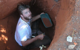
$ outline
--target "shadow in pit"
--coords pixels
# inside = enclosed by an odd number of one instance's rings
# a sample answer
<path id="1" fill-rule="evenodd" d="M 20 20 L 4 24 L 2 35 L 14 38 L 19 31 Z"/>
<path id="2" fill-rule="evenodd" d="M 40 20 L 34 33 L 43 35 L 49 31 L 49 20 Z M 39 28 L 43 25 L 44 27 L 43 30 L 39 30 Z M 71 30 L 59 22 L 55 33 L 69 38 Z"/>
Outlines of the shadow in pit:
<path id="1" fill-rule="evenodd" d="M 52 39 L 54 35 L 54 32 L 55 32 L 55 27 L 54 22 L 52 27 L 46 28 L 44 26 L 42 22 L 41 19 L 39 19 L 32 24 L 37 23 L 36 27 L 37 26 L 37 30 L 40 29 L 42 32 L 45 32 L 45 33 L 50 39 Z M 9 18 L 10 20 L 9 20 L 9 23 L 13 27 L 13 31 L 11 31 L 11 33 L 14 33 L 15 31 L 17 23 L 20 16 L 19 15 L 18 11 L 16 11 L 10 15 L 12 15 L 12 17 Z M 44 12 L 38 7 L 35 4 L 34 6 L 31 6 L 31 8 L 30 9 L 34 17 L 35 16 L 41 13 L 41 12 Z M 13 21 L 14 21 L 14 19 L 16 19 L 16 21 L 14 23 L 10 22 L 10 21 L 12 21 L 11 19 L 13 18 Z M 56 22 L 55 22 L 56 23 Z M 12 23 L 12 24 L 11 24 Z M 15 24 L 14 24 L 15 23 Z"/>
<path id="2" fill-rule="evenodd" d="M 44 26 L 41 20 L 42 19 L 39 19 L 32 24 L 36 23 L 37 31 L 39 29 L 40 30 L 46 34 L 50 39 L 54 39 L 53 38 L 55 34 L 55 27 L 56 25 L 55 14 L 53 14 L 54 18 L 55 19 L 50 19 L 53 20 L 52 23 L 53 24 L 52 27 L 46 28 Z M 45 11 L 41 8 L 38 6 L 36 2 L 32 0 L 32 2 L 28 5 L 30 5 L 30 9 L 32 13 L 33 14 L 35 14 L 32 16 L 35 16 L 43 12 L 47 12 Z M 53 23 L 54 20 L 55 23 Z M 59 0 L 57 0 L 57 1 L 58 1 Z"/>

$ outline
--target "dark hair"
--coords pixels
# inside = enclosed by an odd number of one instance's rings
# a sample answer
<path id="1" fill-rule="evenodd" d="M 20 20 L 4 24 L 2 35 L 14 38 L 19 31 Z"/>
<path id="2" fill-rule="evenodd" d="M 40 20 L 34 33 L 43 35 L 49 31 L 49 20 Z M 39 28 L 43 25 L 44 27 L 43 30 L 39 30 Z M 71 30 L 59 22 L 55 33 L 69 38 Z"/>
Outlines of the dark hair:
<path id="1" fill-rule="evenodd" d="M 21 15 L 22 13 L 22 11 L 27 8 L 31 8 L 30 7 L 29 5 L 19 4 L 18 6 L 18 10 Z"/>

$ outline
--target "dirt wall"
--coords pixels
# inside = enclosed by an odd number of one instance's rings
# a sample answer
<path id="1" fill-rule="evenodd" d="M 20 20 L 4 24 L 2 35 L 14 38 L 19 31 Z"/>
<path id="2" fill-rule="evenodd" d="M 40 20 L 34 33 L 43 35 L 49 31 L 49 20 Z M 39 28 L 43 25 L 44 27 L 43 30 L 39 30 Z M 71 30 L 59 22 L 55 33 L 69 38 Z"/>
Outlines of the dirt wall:
<path id="1" fill-rule="evenodd" d="M 14 11 L 16 10 L 18 4 L 22 3 L 27 4 L 32 0 L 17 0 L 19 1 L 15 0 L 0 0 L 0 19 L 2 19 L 6 17 L 6 16 L 10 14 Z"/>
<path id="2" fill-rule="evenodd" d="M 48 50 L 53 49 L 53 45 L 59 38 L 63 33 L 65 29 L 67 26 L 66 26 L 69 21 L 71 20 L 71 15 L 72 17 L 75 2 L 75 0 L 60 0 L 57 2 L 56 2 L 53 0 L 35 0 L 34 3 L 35 5 L 36 3 L 36 7 L 37 6 L 43 11 L 49 14 L 51 19 L 52 19 L 52 20 L 54 24 L 54 26 L 50 28 L 46 29 L 43 25 L 44 24 L 39 24 L 42 26 L 40 26 L 43 31 L 52 39 L 53 39 L 48 49 Z M 12 12 L 16 10 L 18 4 L 22 2 L 27 4 L 28 2 L 29 4 L 30 0 L 17 0 L 19 1 L 13 0 L 8 1 L 6 0 L 2 0 L 4 1 L 0 1 L 0 20 L 1 18 L 0 23 L 0 29 L 1 27 L 0 32 L 0 50 L 21 50 L 21 49 L 15 41 L 14 39 L 14 35 L 15 29 L 19 16 L 16 12 L 12 13 Z M 8 15 L 10 16 L 7 16 Z"/>
<path id="3" fill-rule="evenodd" d="M 48 35 L 52 38 L 54 39 L 53 40 L 51 44 L 52 45 L 50 45 L 48 50 L 51 50 L 49 49 L 53 50 L 54 48 L 53 49 L 54 46 L 53 45 L 59 38 L 64 32 L 65 31 L 66 31 L 67 24 L 71 19 L 71 17 L 74 11 L 75 0 L 60 0 L 57 2 L 56 2 L 53 0 L 41 0 L 36 2 L 38 3 L 36 4 L 40 5 L 38 6 L 42 8 L 44 12 L 47 12 L 50 16 L 55 26 L 55 30 L 53 26 L 52 28 L 46 30 L 46 28 L 45 30 L 43 26 L 42 30 L 43 29 L 47 32 L 47 36 Z M 43 6 L 42 7 L 42 5 L 43 5 Z M 54 31 L 54 32 L 53 33 L 53 31 Z M 53 36 L 53 35 L 54 35 L 55 36 Z"/>
<path id="4" fill-rule="evenodd" d="M 17 12 L 14 12 L 18 9 L 16 9 L 18 4 L 21 3 L 27 4 L 32 0 L 0 0 L 0 50 L 22 50 L 16 42 L 14 38 L 14 34 L 15 32 L 16 26 L 19 16 Z M 16 13 L 17 13 L 17 14 L 16 15 Z"/>

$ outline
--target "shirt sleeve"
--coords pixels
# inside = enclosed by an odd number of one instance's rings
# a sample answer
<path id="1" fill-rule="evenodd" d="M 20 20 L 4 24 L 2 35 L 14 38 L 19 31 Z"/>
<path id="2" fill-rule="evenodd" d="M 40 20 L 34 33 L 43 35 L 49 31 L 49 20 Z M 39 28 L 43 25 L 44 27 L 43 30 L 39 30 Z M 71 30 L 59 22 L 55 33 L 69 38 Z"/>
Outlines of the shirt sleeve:
<path id="1" fill-rule="evenodd" d="M 19 28 L 18 32 L 20 37 L 20 41 L 26 41 L 28 38 L 27 30 L 26 25 L 24 25 L 20 28 Z"/>

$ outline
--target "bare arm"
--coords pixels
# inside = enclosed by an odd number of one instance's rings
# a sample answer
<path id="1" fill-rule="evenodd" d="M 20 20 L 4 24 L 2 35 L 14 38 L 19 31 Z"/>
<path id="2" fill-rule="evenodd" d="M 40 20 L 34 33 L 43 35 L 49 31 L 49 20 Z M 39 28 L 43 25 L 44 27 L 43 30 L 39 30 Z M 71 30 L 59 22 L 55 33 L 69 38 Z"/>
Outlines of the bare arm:
<path id="1" fill-rule="evenodd" d="M 21 41 L 23 47 L 24 46 L 29 45 L 31 43 L 37 40 L 38 38 L 36 36 L 35 38 L 29 39 L 25 41 Z"/>
<path id="2" fill-rule="evenodd" d="M 45 13 L 43 11 L 42 13 L 32 18 L 31 22 L 33 22 L 40 18 L 40 15 Z"/>
<path id="3" fill-rule="evenodd" d="M 31 39 L 25 41 L 21 41 L 22 45 L 22 46 L 26 46 L 39 39 L 41 40 L 45 37 L 43 36 L 45 35 L 41 34 Z"/>
<path id="4" fill-rule="evenodd" d="M 40 18 L 40 15 L 36 15 L 38 16 L 33 17 L 31 21 L 32 22 L 33 22 Z"/>

